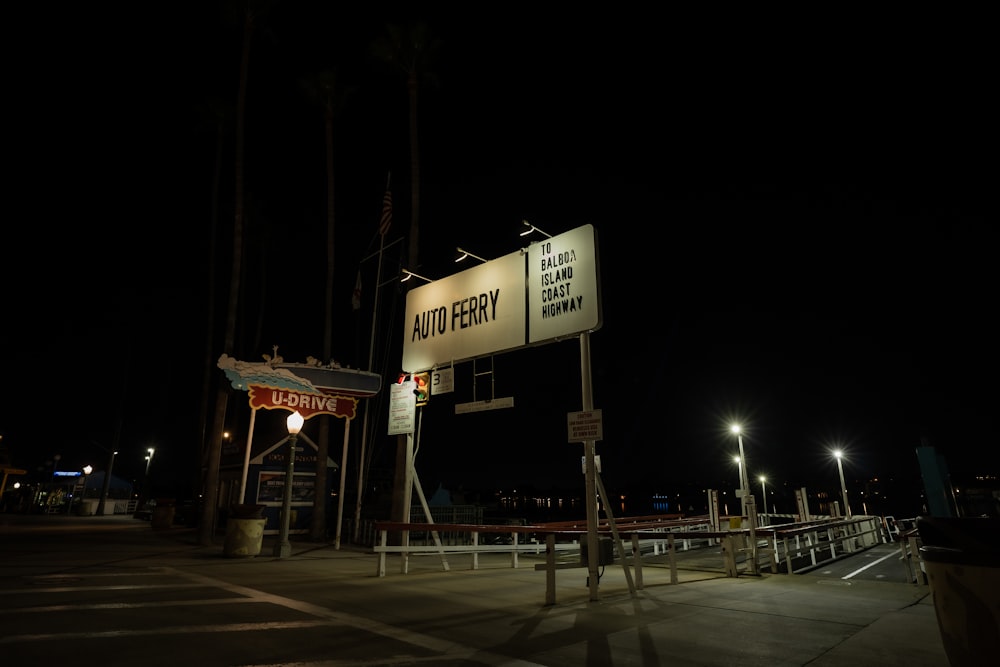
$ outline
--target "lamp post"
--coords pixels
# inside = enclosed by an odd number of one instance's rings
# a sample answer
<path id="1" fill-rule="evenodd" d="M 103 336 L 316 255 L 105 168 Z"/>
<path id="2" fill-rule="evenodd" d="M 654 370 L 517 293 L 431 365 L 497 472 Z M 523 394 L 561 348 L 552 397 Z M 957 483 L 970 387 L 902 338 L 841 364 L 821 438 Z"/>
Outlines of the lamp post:
<path id="1" fill-rule="evenodd" d="M 841 492 L 846 518 L 851 519 L 852 514 L 849 503 L 842 463 L 843 452 L 838 449 L 833 452 L 834 457 L 836 458 L 839 474 Z"/>
<path id="2" fill-rule="evenodd" d="M 81 468 L 84 476 L 83 485 L 81 492 L 81 503 L 80 512 L 83 513 L 83 504 L 86 500 L 86 494 L 87 484 L 89 479 L 89 475 L 93 472 L 93 467 L 89 464 Z"/>
<path id="3" fill-rule="evenodd" d="M 151 463 L 156 449 L 151 447 L 147 449 L 147 454 L 145 458 L 146 464 L 142 491 L 142 495 L 144 499 L 144 503 L 148 503 L 152 497 L 150 490 L 150 473 Z M 144 504 L 140 504 L 141 507 Z"/>
<path id="4" fill-rule="evenodd" d="M 740 489 L 743 490 L 742 471 L 742 462 L 741 457 L 737 455 L 733 457 L 733 461 L 738 464 L 738 484 Z"/>
<path id="5" fill-rule="evenodd" d="M 743 515 L 747 517 L 749 532 L 749 557 L 748 562 L 750 571 L 754 574 L 758 574 L 757 551 L 757 539 L 756 532 L 757 526 L 756 507 L 749 489 L 748 473 L 744 451 L 741 428 L 738 424 L 733 424 L 730 430 L 738 436 L 741 478 Z"/>
<path id="6" fill-rule="evenodd" d="M 279 539 L 274 548 L 273 555 L 278 558 L 285 558 L 290 555 L 291 547 L 288 536 L 289 532 L 292 491 L 297 436 L 303 426 L 304 418 L 296 411 L 287 417 L 286 423 L 289 434 L 288 443 L 288 450 L 281 517 Z"/>
<path id="7" fill-rule="evenodd" d="M 762 489 L 762 503 L 764 514 L 767 514 L 766 487 L 766 478 L 763 474 L 759 478 Z"/>
<path id="8" fill-rule="evenodd" d="M 747 505 L 748 501 L 747 497 L 749 492 L 749 485 L 747 473 L 747 468 L 745 464 L 744 448 L 742 438 L 741 427 L 734 423 L 731 427 L 731 431 L 737 435 L 739 448 L 740 473 L 741 495 L 741 506 L 743 515 L 748 516 L 748 512 Z"/>
<path id="9" fill-rule="evenodd" d="M 117 451 L 111 449 L 108 465 L 105 472 L 102 490 L 99 502 L 96 511 L 96 515 L 101 516 L 105 515 L 105 507 L 110 488 L 111 476 L 115 458 Z"/>

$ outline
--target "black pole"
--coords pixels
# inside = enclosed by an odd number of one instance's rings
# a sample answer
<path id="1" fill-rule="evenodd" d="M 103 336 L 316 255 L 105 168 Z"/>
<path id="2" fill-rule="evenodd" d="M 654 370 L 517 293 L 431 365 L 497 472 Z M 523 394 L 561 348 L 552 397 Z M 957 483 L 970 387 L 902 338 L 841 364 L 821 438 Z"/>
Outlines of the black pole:
<path id="1" fill-rule="evenodd" d="M 109 460 L 104 477 L 102 490 L 100 498 L 96 511 L 96 516 L 103 516 L 105 512 L 106 501 L 109 493 L 110 481 L 116 453 L 113 449 L 110 453 Z"/>
<path id="2" fill-rule="evenodd" d="M 297 431 L 289 434 L 288 443 L 288 458 L 286 466 L 286 471 L 281 518 L 279 539 L 274 548 L 273 555 L 278 558 L 285 558 L 290 555 L 291 547 L 289 540 L 289 533 L 292 493 L 295 454 L 296 450 Z"/>

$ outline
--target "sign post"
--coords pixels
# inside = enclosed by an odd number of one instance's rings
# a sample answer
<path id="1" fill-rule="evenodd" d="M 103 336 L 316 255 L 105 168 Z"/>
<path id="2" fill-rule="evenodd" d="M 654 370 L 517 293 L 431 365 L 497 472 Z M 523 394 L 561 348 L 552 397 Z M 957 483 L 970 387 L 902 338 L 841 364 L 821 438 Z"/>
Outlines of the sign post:
<path id="1" fill-rule="evenodd" d="M 587 526 L 588 564 L 588 583 L 591 602 L 598 600 L 599 577 L 598 572 L 599 550 L 597 493 L 596 444 L 594 437 L 584 440 L 586 469 L 585 480 L 585 495 Z M 582 394 L 584 412 L 590 412 L 593 408 L 589 337 L 589 333 L 581 333 L 580 338 Z"/>

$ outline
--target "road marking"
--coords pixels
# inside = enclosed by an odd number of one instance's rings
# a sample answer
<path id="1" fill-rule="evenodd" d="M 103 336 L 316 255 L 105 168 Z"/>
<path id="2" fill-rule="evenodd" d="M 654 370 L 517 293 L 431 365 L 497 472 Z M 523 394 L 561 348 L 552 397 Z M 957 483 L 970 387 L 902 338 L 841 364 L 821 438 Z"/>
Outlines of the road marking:
<path id="1" fill-rule="evenodd" d="M 485 651 L 474 647 L 362 618 L 303 601 L 277 595 L 202 575 L 167 567 L 141 573 L 170 576 L 174 581 L 169 584 L 74 586 L 62 575 L 37 577 L 33 583 L 42 585 L 31 590 L 32 594 L 49 594 L 86 591 L 123 591 L 208 588 L 230 592 L 234 598 L 124 603 L 101 603 L 74 605 L 52 605 L 22 608 L 0 607 L 0 613 L 51 612 L 104 609 L 159 608 L 174 606 L 198 606 L 239 603 L 267 603 L 293 610 L 312 616 L 314 620 L 260 622 L 205 625 L 181 625 L 142 629 L 34 633 L 0 637 L 0 645 L 88 639 L 110 639 L 143 636 L 153 636 L 294 630 L 337 625 L 357 629 L 431 651 L 437 654 L 428 658 L 406 655 L 366 660 L 339 660 L 302 663 L 299 667 L 369 667 L 419 663 L 450 664 L 465 664 L 473 660 L 479 664 L 507 667 L 543 667 L 539 664 Z M 92 576 L 116 577 L 113 573 L 96 575 L 79 575 L 80 582 Z M 24 594 L 22 589 L 1 590 L 0 594 Z"/>
<path id="2" fill-rule="evenodd" d="M 895 553 L 890 553 L 878 559 L 842 577 L 843 580 L 849 579 L 874 566 L 880 563 L 885 560 L 899 556 Z"/>

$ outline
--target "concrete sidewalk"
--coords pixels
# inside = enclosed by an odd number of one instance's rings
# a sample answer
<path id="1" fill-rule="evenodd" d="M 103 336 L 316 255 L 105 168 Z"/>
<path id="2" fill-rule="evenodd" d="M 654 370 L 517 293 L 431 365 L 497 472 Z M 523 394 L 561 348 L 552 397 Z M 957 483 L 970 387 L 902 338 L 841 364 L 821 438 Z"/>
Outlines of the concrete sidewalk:
<path id="1" fill-rule="evenodd" d="M 545 605 L 545 574 L 533 568 L 543 557 L 521 557 L 518 569 L 511 568 L 509 554 L 480 555 L 480 569 L 471 571 L 469 559 L 450 558 L 449 571 L 443 571 L 439 556 L 410 556 L 410 573 L 400 574 L 398 557 L 390 560 L 385 577 L 376 577 L 377 555 L 366 549 L 293 540 L 291 558 L 273 558 L 273 537 L 267 537 L 259 557 L 235 559 L 222 556 L 222 537 L 211 547 L 196 545 L 194 529 L 151 530 L 149 523 L 121 517 L 43 517 L 11 520 L 0 514 L 0 560 L 4 577 L 44 575 L 51 572 L 108 566 L 110 552 L 118 563 L 163 566 L 259 591 L 356 623 L 359 640 L 371 632 L 370 655 L 378 655 L 380 637 L 408 643 L 423 664 L 514 665 L 763 665 L 808 665 L 815 667 L 875 665 L 916 667 L 948 665 L 928 587 L 884 582 L 846 582 L 803 575 L 766 575 L 731 578 L 698 572 L 682 572 L 679 583 L 670 584 L 666 568 L 643 568 L 643 588 L 632 592 L 620 565 L 606 567 L 601 577 L 599 600 L 590 601 L 585 568 L 558 571 L 555 605 Z M 32 535 L 33 547 L 21 557 L 7 548 L 15 538 Z M 373 657 L 369 664 L 386 664 Z"/>

